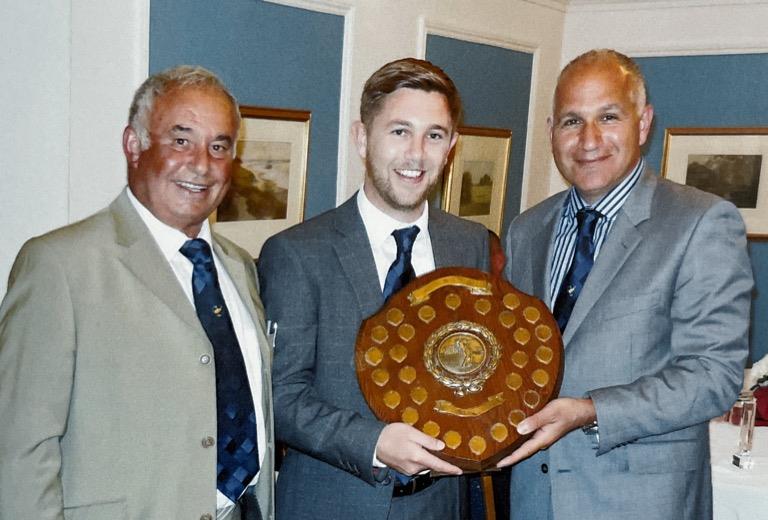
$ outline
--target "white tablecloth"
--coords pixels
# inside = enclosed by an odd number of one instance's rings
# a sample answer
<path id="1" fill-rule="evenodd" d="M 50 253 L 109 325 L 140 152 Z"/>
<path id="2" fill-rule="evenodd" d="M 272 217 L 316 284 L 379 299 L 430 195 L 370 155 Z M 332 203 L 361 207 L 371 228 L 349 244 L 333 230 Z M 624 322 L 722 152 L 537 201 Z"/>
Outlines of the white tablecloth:
<path id="1" fill-rule="evenodd" d="M 739 427 L 726 423 L 712 421 L 710 427 L 711 461 L 715 520 L 768 520 L 768 427 L 756 427 L 752 451 L 754 462 L 753 468 L 748 470 L 738 468 L 732 464 L 732 456 L 736 452 L 739 438 Z"/>

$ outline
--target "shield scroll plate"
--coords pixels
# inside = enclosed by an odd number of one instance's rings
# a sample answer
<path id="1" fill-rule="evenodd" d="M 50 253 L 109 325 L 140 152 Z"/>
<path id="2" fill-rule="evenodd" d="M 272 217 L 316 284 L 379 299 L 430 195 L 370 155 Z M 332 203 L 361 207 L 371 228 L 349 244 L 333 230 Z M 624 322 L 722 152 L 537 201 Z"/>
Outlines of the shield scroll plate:
<path id="1" fill-rule="evenodd" d="M 355 357 L 359 384 L 370 407 L 379 419 L 386 422 L 404 422 L 446 443 L 446 448 L 435 454 L 467 471 L 480 471 L 492 467 L 524 441 L 515 429 L 519 422 L 538 411 L 557 394 L 561 378 L 562 342 L 556 322 L 543 302 L 518 290 L 507 282 L 478 270 L 465 268 L 441 268 L 414 280 L 392 297 L 380 311 L 363 322 L 357 339 Z"/>

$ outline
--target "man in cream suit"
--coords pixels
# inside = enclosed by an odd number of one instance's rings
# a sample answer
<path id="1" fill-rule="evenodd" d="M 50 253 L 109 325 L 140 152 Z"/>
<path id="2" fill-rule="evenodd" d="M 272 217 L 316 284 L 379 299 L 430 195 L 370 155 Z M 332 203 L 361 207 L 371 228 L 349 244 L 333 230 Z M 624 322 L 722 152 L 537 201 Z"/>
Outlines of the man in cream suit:
<path id="1" fill-rule="evenodd" d="M 532 438 L 499 465 L 511 465 L 511 517 L 516 520 L 587 518 L 591 520 L 705 520 L 712 517 L 708 421 L 731 407 L 741 386 L 746 355 L 752 275 L 747 255 L 744 226 L 736 207 L 718 197 L 661 179 L 646 167 L 640 151 L 650 129 L 654 109 L 646 101 L 645 83 L 635 62 L 612 50 L 597 50 L 576 58 L 560 73 L 549 123 L 553 154 L 559 171 L 574 186 L 523 213 L 511 224 L 505 243 L 509 259 L 506 273 L 512 284 L 547 301 L 562 328 L 565 348 L 564 374 L 559 398 L 517 426 L 520 433 L 533 433 Z"/>
<path id="2" fill-rule="evenodd" d="M 438 267 L 461 266 L 488 269 L 488 232 L 481 226 L 428 207 L 425 197 L 438 180 L 455 140 L 461 105 L 455 86 L 442 70 L 423 60 L 403 59 L 384 65 L 367 80 L 361 100 L 361 119 L 353 128 L 357 149 L 367 168 L 362 190 L 339 207 L 273 237 L 265 244 L 258 262 L 267 317 L 277 322 L 274 371 L 276 430 L 289 448 L 280 470 L 276 496 L 276 516 L 287 520 L 332 519 L 459 519 L 462 513 L 463 480 L 459 469 L 430 453 L 443 449 L 445 443 L 403 423 L 385 424 L 375 418 L 361 393 L 355 372 L 354 345 L 361 322 L 381 308 L 402 258 L 417 276 Z M 430 468 L 453 476 L 434 479 L 422 471 Z M 400 237 L 411 234 L 407 244 Z"/>
<path id="3" fill-rule="evenodd" d="M 217 77 L 204 69 L 180 66 L 150 77 L 136 92 L 122 141 L 128 167 L 128 187 L 108 208 L 82 221 L 28 241 L 14 263 L 0 317 L 0 519 L 36 519 L 165 520 L 175 518 L 273 519 L 273 437 L 269 353 L 254 264 L 245 251 L 211 232 L 207 220 L 228 189 L 239 120 L 237 103 Z M 233 411 L 225 427 L 216 405 L 224 403 Z M 206 298 L 218 299 L 211 309 L 204 306 Z M 194 255 L 188 252 L 191 245 L 205 252 Z"/>

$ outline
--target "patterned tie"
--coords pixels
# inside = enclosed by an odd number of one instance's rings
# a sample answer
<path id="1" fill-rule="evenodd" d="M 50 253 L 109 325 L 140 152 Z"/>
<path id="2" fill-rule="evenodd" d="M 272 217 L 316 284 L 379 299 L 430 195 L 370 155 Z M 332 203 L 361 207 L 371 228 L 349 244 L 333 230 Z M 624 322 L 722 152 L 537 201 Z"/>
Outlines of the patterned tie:
<path id="1" fill-rule="evenodd" d="M 593 259 L 595 248 L 593 237 L 596 224 L 601 215 L 598 211 L 590 209 L 580 209 L 576 216 L 578 226 L 575 253 L 570 267 L 564 278 L 557 297 L 553 313 L 561 331 L 565 330 L 575 304 L 593 265 Z"/>
<path id="2" fill-rule="evenodd" d="M 394 261 L 391 265 L 386 276 L 383 290 L 383 294 L 385 301 L 387 300 L 416 276 L 411 262 L 412 248 L 416 238 L 420 230 L 418 226 L 410 226 L 412 227 L 394 230 L 392 233 L 395 239 L 397 247 L 396 257 Z"/>
<path id="3" fill-rule="evenodd" d="M 255 412 L 244 362 L 228 310 L 221 292 L 217 274 L 210 247 L 204 239 L 187 240 L 179 251 L 193 263 L 192 281 L 195 306 L 200 321 L 214 349 L 216 382 L 217 422 L 217 489 L 235 503 L 258 471 L 259 467 Z"/>

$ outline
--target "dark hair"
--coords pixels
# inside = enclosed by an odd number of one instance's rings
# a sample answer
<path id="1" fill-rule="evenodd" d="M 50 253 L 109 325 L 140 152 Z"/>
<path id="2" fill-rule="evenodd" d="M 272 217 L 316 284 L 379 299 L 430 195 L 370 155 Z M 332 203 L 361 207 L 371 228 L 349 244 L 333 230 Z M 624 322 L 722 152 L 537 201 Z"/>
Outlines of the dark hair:
<path id="1" fill-rule="evenodd" d="M 449 108 L 454 129 L 459 125 L 462 115 L 462 105 L 460 96 L 453 82 L 443 70 L 427 61 L 413 58 L 406 58 L 390 62 L 379 69 L 366 81 L 361 98 L 360 113 L 362 123 L 368 127 L 380 110 L 386 96 L 401 88 L 409 88 L 431 92 L 437 92 L 445 96 Z"/>

